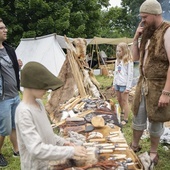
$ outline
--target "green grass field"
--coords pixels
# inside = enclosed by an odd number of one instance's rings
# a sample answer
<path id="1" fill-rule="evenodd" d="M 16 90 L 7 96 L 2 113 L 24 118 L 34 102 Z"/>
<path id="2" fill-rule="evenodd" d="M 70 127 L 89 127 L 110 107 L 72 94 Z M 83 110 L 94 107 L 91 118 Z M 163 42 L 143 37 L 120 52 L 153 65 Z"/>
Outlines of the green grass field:
<path id="1" fill-rule="evenodd" d="M 2 152 L 7 160 L 9 164 L 8 167 L 4 168 L 3 169 L 4 170 L 20 170 L 20 162 L 19 158 L 14 158 L 12 155 L 12 147 L 8 137 L 6 137 L 5 142 L 3 147 Z M 170 170 L 170 161 L 169 163 L 170 157 L 170 150 L 168 151 L 164 151 L 163 146 L 164 145 L 160 144 L 159 149 L 159 157 L 160 157 L 158 165 L 153 169 L 156 170 Z M 128 143 L 132 142 L 131 141 L 132 133 L 131 125 L 132 119 L 132 112 L 129 116 L 129 123 L 125 126 L 123 128 L 123 132 L 125 136 Z M 99 81 L 101 85 L 101 89 L 104 90 L 111 86 L 112 82 L 112 78 L 109 78 L 105 76 L 96 76 L 97 80 Z M 142 149 L 140 153 L 144 152 L 149 150 L 150 140 L 148 139 L 143 139 L 145 140 L 141 140 Z M 116 98 L 112 98 L 113 101 L 117 103 Z M 168 148 L 170 148 L 169 144 L 168 146 L 167 144 Z M 44 98 L 44 102 L 45 104 L 45 100 Z M 3 168 L 0 168 L 0 170 L 2 169 Z"/>
<path id="2" fill-rule="evenodd" d="M 159 153 L 159 161 L 158 165 L 153 169 L 156 170 L 170 170 L 170 161 L 169 163 L 170 157 L 170 150 L 166 152 L 163 148 L 165 145 L 161 144 L 160 143 L 158 151 Z M 130 113 L 129 118 L 129 123 L 124 126 L 122 130 L 126 139 L 128 144 L 130 144 L 132 137 L 132 130 L 131 126 L 132 118 L 133 117 L 132 113 Z M 101 83 L 102 87 L 102 88 L 106 89 L 107 87 L 111 85 L 113 80 L 112 79 L 105 76 L 96 76 L 97 80 Z M 142 146 L 142 149 L 138 154 L 142 153 L 146 151 L 149 151 L 150 143 L 150 139 L 148 138 L 140 141 L 140 145 Z M 116 98 L 112 98 L 113 101 L 117 103 Z M 166 145 L 166 146 L 170 149 L 170 146 L 170 145 Z"/>

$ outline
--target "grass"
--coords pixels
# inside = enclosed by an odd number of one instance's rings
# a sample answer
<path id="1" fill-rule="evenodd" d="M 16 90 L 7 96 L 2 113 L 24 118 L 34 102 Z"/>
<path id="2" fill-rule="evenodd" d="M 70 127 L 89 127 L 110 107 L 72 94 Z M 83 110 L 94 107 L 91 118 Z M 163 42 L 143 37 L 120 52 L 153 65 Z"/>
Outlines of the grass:
<path id="1" fill-rule="evenodd" d="M 170 162 L 169 164 L 170 156 L 170 150 L 167 151 L 164 150 L 163 147 L 165 145 L 161 144 L 160 144 L 158 149 L 159 157 L 160 157 L 158 165 L 153 169 L 156 170 L 170 170 Z M 131 142 L 132 136 L 132 130 L 131 126 L 133 114 L 131 113 L 130 112 L 129 119 L 129 123 L 124 126 L 122 130 L 126 139 L 128 144 Z M 105 76 L 96 76 L 96 78 L 101 84 L 102 89 L 106 89 L 111 86 L 113 79 L 111 79 Z M 146 151 L 149 151 L 150 145 L 150 139 L 148 138 L 140 141 L 141 146 L 142 144 L 142 149 L 137 155 Z M 117 102 L 116 98 L 111 98 L 116 104 Z M 170 145 L 166 145 L 169 149 L 170 149 Z"/>
<path id="2" fill-rule="evenodd" d="M 20 162 L 19 158 L 14 158 L 12 155 L 12 147 L 8 137 L 6 137 L 5 142 L 2 149 L 2 152 L 9 163 L 8 167 L 7 168 L 3 168 L 3 170 L 20 170 Z M 160 157 L 158 165 L 153 169 L 156 170 L 170 170 L 170 165 L 169 161 L 170 157 L 170 150 L 169 151 L 165 151 L 162 144 L 160 144 L 159 147 L 159 157 Z M 132 134 L 131 124 L 132 120 L 132 112 L 129 116 L 129 123 L 124 126 L 122 131 L 123 131 L 124 134 L 127 141 L 127 143 L 129 143 L 131 142 Z M 107 89 L 107 88 L 111 86 L 112 82 L 113 79 L 105 76 L 96 76 L 96 79 L 100 82 L 102 91 Z M 142 149 L 140 153 L 139 154 L 149 150 L 150 143 L 150 139 L 144 139 L 139 143 L 142 145 Z M 116 98 L 111 98 L 115 103 L 117 102 Z M 46 101 L 46 97 L 43 98 L 45 104 Z M 170 147 L 169 145 L 167 145 L 169 149 L 170 149 Z M 1 170 L 1 167 L 0 169 Z"/>
<path id="3" fill-rule="evenodd" d="M 170 166 L 169 162 L 170 156 L 170 150 L 169 151 L 165 151 L 163 148 L 164 145 L 162 144 L 160 144 L 158 149 L 159 157 L 159 161 L 158 165 L 153 169 L 156 170 L 170 170 Z M 123 130 L 122 130 L 126 139 L 128 144 L 131 142 L 132 134 L 132 130 L 131 126 L 132 120 L 132 112 L 129 116 L 129 122 L 124 128 L 123 126 Z M 148 138 L 144 139 L 143 138 L 140 142 L 141 147 L 142 145 L 142 150 L 138 153 L 136 154 L 138 155 L 145 152 L 145 151 L 149 151 L 150 145 L 150 139 Z M 169 145 L 165 145 L 169 148 L 170 149 L 170 146 Z"/>
<path id="4" fill-rule="evenodd" d="M 8 166 L 4 168 L 0 168 L 0 170 L 2 169 L 5 170 L 20 170 L 20 159 L 17 157 L 13 157 L 12 144 L 10 142 L 9 137 L 6 137 L 5 140 L 4 144 L 2 148 L 2 152 L 4 156 L 7 160 L 9 164 Z"/>

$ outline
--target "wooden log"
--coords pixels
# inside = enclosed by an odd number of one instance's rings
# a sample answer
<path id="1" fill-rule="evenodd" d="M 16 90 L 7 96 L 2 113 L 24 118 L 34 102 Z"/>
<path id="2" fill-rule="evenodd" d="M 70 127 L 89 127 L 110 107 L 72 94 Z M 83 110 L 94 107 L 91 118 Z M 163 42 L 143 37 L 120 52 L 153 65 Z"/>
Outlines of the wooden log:
<path id="1" fill-rule="evenodd" d="M 94 112 L 94 110 L 90 109 L 92 110 L 87 110 L 83 112 L 82 113 L 77 115 L 77 117 L 80 117 L 81 118 L 88 114 L 92 112 Z M 63 125 L 66 121 L 67 120 L 63 120 L 59 122 L 55 122 L 55 126 L 56 124 L 55 128 L 56 127 Z"/>
<path id="2" fill-rule="evenodd" d="M 78 68 L 78 66 L 73 57 L 72 53 L 68 50 L 67 51 L 69 60 L 71 67 L 72 72 L 76 83 L 81 97 L 83 97 L 87 95 L 85 91 L 82 78 L 80 74 L 80 72 Z"/>
<path id="3" fill-rule="evenodd" d="M 71 110 L 83 99 L 79 97 L 80 98 L 78 98 L 72 102 L 69 106 L 69 107 L 66 108 L 69 110 Z"/>
<path id="4" fill-rule="evenodd" d="M 70 99 L 65 103 L 61 105 L 59 109 L 62 110 L 64 110 L 65 106 L 66 106 L 72 103 L 76 98 L 77 97 L 73 97 Z M 79 96 L 78 95 L 78 97 L 79 97 Z"/>

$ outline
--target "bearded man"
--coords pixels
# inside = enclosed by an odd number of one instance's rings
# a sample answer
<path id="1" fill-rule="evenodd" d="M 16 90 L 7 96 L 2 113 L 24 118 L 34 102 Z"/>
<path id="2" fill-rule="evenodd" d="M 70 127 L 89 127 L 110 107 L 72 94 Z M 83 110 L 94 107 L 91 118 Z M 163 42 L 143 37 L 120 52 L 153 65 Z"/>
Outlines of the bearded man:
<path id="1" fill-rule="evenodd" d="M 139 60 L 140 62 L 140 77 L 137 86 L 136 91 L 132 108 L 134 115 L 132 126 L 133 132 L 133 136 L 131 146 L 134 152 L 138 152 L 141 148 L 139 144 L 143 132 L 147 127 L 147 119 L 149 120 L 149 124 L 148 128 L 150 136 L 150 140 L 151 144 L 149 154 L 152 161 L 152 164 L 156 165 L 158 162 L 158 155 L 157 151 L 159 143 L 160 137 L 164 131 L 164 125 L 163 123 L 170 120 L 170 41 L 170 26 L 167 22 L 163 21 L 162 14 L 162 9 L 160 3 L 156 0 L 145 0 L 140 7 L 140 14 L 141 20 L 135 34 L 132 48 L 132 52 L 134 61 Z M 141 38 L 140 45 L 138 43 Z"/>

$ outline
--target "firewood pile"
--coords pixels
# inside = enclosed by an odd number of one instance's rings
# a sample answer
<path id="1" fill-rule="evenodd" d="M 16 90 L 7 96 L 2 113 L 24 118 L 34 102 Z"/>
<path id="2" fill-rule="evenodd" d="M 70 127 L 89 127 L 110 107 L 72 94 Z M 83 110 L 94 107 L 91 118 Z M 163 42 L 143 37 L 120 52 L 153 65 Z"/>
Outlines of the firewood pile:
<path id="1" fill-rule="evenodd" d="M 103 94 L 99 91 L 100 86 L 99 82 L 96 79 L 93 73 L 93 71 L 88 65 L 86 61 L 86 43 L 85 39 L 79 38 L 75 39 L 72 43 L 67 37 L 65 37 L 65 41 L 67 45 L 67 55 L 66 60 L 60 72 L 58 77 L 62 79 L 64 81 L 65 85 L 56 91 L 52 92 L 51 95 L 50 99 L 47 103 L 46 105 L 46 109 L 49 114 L 50 118 L 54 123 L 60 121 L 62 116 L 61 111 L 62 113 L 63 109 L 67 110 L 71 110 L 76 104 L 80 104 L 77 107 L 81 109 L 83 108 L 83 102 L 78 103 L 80 101 L 88 96 L 91 98 L 104 99 L 104 98 Z M 75 98 L 75 100 L 72 104 L 72 106 L 70 106 L 70 100 L 74 100 Z M 62 108 L 59 106 L 64 103 L 64 107 Z"/>
<path id="2" fill-rule="evenodd" d="M 83 97 L 87 95 L 91 95 L 90 96 L 99 98 L 103 96 L 102 95 L 99 90 L 99 84 L 95 78 L 95 77 L 92 70 L 88 65 L 86 61 L 86 41 L 83 39 L 79 38 L 74 40 L 72 44 L 66 36 L 65 38 L 68 47 L 67 51 L 69 62 L 71 66 L 72 73 L 76 83 L 81 97 Z M 73 45 L 74 43 L 74 47 Z"/>
<path id="3" fill-rule="evenodd" d="M 59 108 L 61 115 L 60 119 L 56 120 L 53 119 L 53 121 L 57 127 L 58 126 L 63 125 L 66 121 L 66 119 L 71 118 L 76 118 L 74 117 L 80 118 L 84 117 L 89 114 L 91 113 L 95 114 L 96 113 L 101 115 L 103 114 L 107 114 L 114 115 L 115 117 L 115 123 L 120 126 L 118 122 L 117 117 L 116 110 L 114 104 L 111 100 L 107 101 L 103 99 L 99 98 L 95 98 L 90 96 L 86 96 L 82 98 L 80 95 L 76 97 L 73 97 L 69 100 L 66 102 L 62 104 L 61 103 Z"/>

